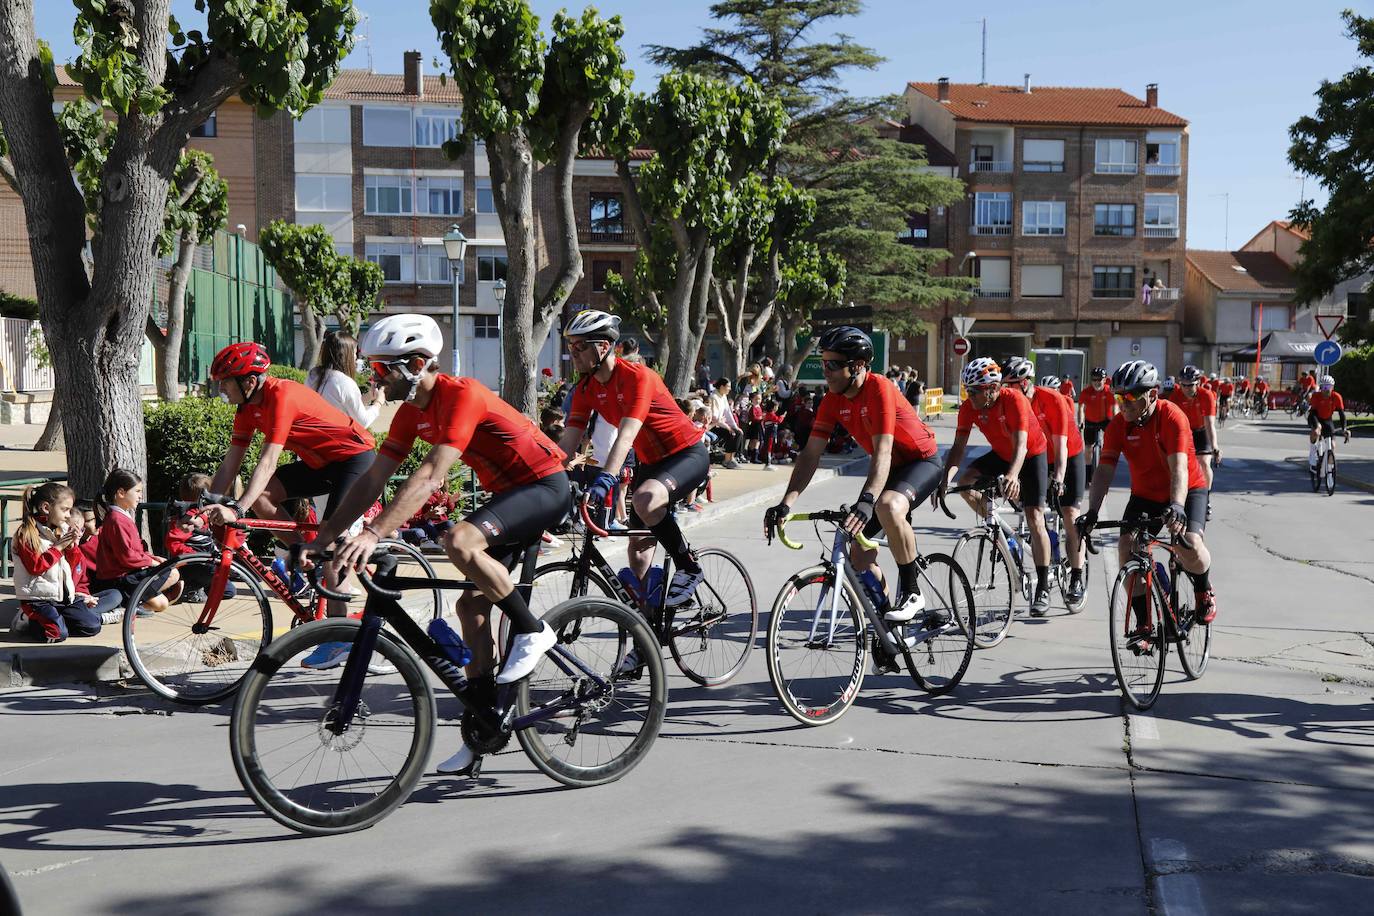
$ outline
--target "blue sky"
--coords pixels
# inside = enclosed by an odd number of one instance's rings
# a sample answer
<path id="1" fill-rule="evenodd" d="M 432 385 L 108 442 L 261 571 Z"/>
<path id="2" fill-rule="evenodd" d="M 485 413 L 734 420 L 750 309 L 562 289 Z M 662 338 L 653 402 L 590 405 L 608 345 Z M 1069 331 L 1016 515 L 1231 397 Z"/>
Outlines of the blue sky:
<path id="1" fill-rule="evenodd" d="M 1091 0 L 1042 0 L 1038 2 L 931 3 L 925 0 L 868 0 L 863 16 L 842 23 L 843 30 L 888 59 L 876 71 L 854 72 L 848 82 L 856 94 L 873 95 L 899 92 L 907 81 L 947 76 L 957 82 L 978 82 L 980 63 L 980 17 L 988 18 L 988 82 L 1020 84 L 1027 71 L 1035 85 L 1119 87 L 1143 97 L 1145 83 L 1160 83 L 1160 106 L 1189 120 L 1191 137 L 1187 240 L 1189 248 L 1222 248 L 1228 237 L 1225 194 L 1229 194 L 1229 244 L 1235 249 L 1272 219 L 1284 217 L 1299 197 L 1301 185 L 1286 160 L 1288 126 L 1315 107 L 1313 95 L 1321 80 L 1338 78 L 1358 60 L 1354 43 L 1343 35 L 1339 13 L 1351 0 L 1295 3 L 1270 0 L 1158 0 L 1124 5 Z M 641 89 L 656 72 L 642 57 L 643 44 L 685 45 L 695 40 L 709 20 L 707 0 L 607 0 L 598 7 L 606 14 L 619 13 L 626 26 L 625 48 Z M 374 68 L 381 72 L 399 72 L 404 49 L 419 48 L 430 61 L 438 52 L 425 0 L 356 0 L 367 19 L 368 43 L 361 42 L 346 65 L 365 68 L 370 44 Z M 71 8 L 57 0 L 42 0 L 38 5 L 38 32 L 51 41 L 60 60 L 75 53 L 70 37 Z M 544 23 L 560 8 L 581 8 L 552 0 L 531 0 Z M 187 22 L 195 18 L 190 0 L 174 0 L 174 10 Z M 1308 181 L 1307 194 L 1321 197 Z"/>

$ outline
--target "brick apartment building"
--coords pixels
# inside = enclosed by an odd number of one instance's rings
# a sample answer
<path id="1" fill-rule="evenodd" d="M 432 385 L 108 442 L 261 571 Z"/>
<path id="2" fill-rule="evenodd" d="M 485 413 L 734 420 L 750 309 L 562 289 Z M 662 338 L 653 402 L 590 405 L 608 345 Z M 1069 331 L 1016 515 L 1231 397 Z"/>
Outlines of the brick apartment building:
<path id="1" fill-rule="evenodd" d="M 908 84 L 904 96 L 906 112 L 899 136 L 926 145 L 931 164 L 954 163 L 968 186 L 964 202 L 929 215 L 909 243 L 949 249 L 948 272 L 980 278 L 974 301 L 949 309 L 977 320 L 971 334 L 972 356 L 1022 354 L 1039 347 L 1072 347 L 1088 352 L 1088 365 L 1115 365 L 1135 356 L 1171 366 L 1181 359 L 1188 139 L 1187 120 L 1158 107 L 1158 87 L 1149 85 L 1143 100 L 1118 89 L 1033 87 L 1028 77 L 1024 86 L 957 84 L 946 81 Z M 949 354 L 950 323 L 941 321 L 937 380 L 956 383 L 957 360 Z M 1141 288 L 1159 282 L 1146 299 Z"/>

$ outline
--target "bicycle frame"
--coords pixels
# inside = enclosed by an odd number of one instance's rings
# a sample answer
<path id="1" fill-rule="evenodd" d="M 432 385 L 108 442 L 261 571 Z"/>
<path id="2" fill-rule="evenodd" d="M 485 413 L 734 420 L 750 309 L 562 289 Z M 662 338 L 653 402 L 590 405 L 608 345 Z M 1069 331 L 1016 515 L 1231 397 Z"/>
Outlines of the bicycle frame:
<path id="1" fill-rule="evenodd" d="M 1148 533 L 1148 527 L 1158 520 L 1142 519 L 1099 523 L 1098 528 L 1120 528 L 1124 535 L 1132 537 L 1132 546 L 1129 560 L 1139 560 L 1146 568 L 1144 575 L 1144 594 L 1150 594 L 1157 578 L 1166 597 L 1167 623 L 1171 624 L 1175 633 L 1181 633 L 1177 611 L 1177 595 L 1175 577 L 1170 575 L 1169 567 L 1176 567 L 1179 571 L 1183 571 L 1179 553 L 1182 547 L 1179 537 L 1171 534 L 1169 542 L 1164 541 L 1157 535 Z M 1163 548 L 1170 557 L 1168 566 L 1153 555 L 1156 548 Z M 1092 552 L 1097 552 L 1089 534 L 1085 546 Z M 1136 592 L 1133 584 L 1132 598 Z"/>
<path id="2" fill-rule="evenodd" d="M 203 608 L 192 632 L 206 633 L 213 621 L 228 583 L 232 563 L 236 559 L 253 572 L 284 602 L 301 623 L 324 617 L 325 597 L 317 592 L 314 608 L 307 612 L 278 574 L 246 547 L 247 530 L 261 530 L 284 533 L 317 530 L 317 525 L 271 520 L 244 519 L 221 527 L 215 533 L 215 542 L 220 549 Z"/>

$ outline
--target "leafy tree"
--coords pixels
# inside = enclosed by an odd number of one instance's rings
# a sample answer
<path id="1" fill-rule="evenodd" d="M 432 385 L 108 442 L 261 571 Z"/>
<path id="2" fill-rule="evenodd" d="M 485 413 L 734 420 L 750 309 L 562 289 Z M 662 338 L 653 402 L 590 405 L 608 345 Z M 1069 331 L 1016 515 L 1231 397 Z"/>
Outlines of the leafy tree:
<path id="1" fill-rule="evenodd" d="M 521 370 L 507 372 L 502 395 L 511 404 L 533 416 L 537 409 L 537 355 L 583 272 L 572 194 L 573 165 L 578 155 L 601 141 L 600 121 L 611 120 L 632 77 L 618 43 L 624 32 L 618 17 L 604 19 L 590 6 L 578 19 L 561 12 L 552 21 L 552 38 L 547 42 L 526 0 L 431 0 L 431 18 L 463 99 L 462 137 L 445 145 L 445 152 L 457 159 L 471 138 L 485 141 L 491 171 L 493 200 L 507 246 L 507 290 L 503 306 L 503 365 Z M 552 166 L 555 211 L 553 243 L 548 247 L 552 269 L 539 290 L 533 195 L 536 170 L 543 165 Z"/>
<path id="2" fill-rule="evenodd" d="M 1301 258 L 1295 269 L 1298 301 L 1315 301 L 1330 293 L 1340 282 L 1374 271 L 1374 69 L 1369 62 L 1374 56 L 1374 20 L 1347 10 L 1342 13 L 1348 35 L 1357 42 L 1359 54 L 1366 61 L 1335 81 L 1323 81 L 1316 93 L 1317 107 L 1314 115 L 1302 117 L 1290 127 L 1289 161 L 1298 172 L 1315 177 L 1330 195 L 1324 208 L 1318 209 L 1312 199 L 1302 201 L 1289 215 L 1294 224 L 1310 231 L 1310 238 L 1300 249 Z"/>
<path id="3" fill-rule="evenodd" d="M 88 206 L 72 178 L 52 103 L 57 74 L 51 50 L 34 35 L 33 0 L 0 0 L 0 121 L 9 144 L 5 164 L 23 201 L 44 334 L 52 344 L 71 481 L 80 493 L 93 493 L 113 465 L 145 469 L 146 453 L 137 375 L 139 351 L 153 297 L 154 270 L 171 188 L 191 131 L 236 93 L 265 117 L 281 110 L 296 118 L 319 100 L 351 46 L 357 18 L 351 0 L 195 0 L 207 19 L 204 29 L 185 30 L 170 14 L 171 0 L 74 0 L 77 58 L 66 66 L 89 102 L 113 111 L 112 143 L 100 171 L 90 272 L 84 265 Z"/>
<path id="4" fill-rule="evenodd" d="M 779 323 L 783 338 L 781 352 L 784 364 L 789 367 L 790 378 L 796 379 L 803 362 L 814 350 L 816 335 L 810 333 L 812 313 L 818 309 L 834 309 L 842 304 L 848 275 L 843 260 L 833 253 L 822 253 L 815 243 L 804 242 L 794 246 L 781 270 L 781 284 L 778 296 Z M 797 343 L 803 334 L 808 336 L 805 344 Z"/>
<path id="5" fill-rule="evenodd" d="M 302 225 L 275 220 L 260 232 L 259 243 L 265 257 L 295 298 L 303 331 L 304 345 L 300 365 L 307 370 L 316 364 L 324 335 L 326 316 L 335 316 L 341 329 L 356 335 L 361 320 L 374 309 L 385 279 L 379 266 L 373 263 L 338 254 L 332 236 L 320 225 Z"/>

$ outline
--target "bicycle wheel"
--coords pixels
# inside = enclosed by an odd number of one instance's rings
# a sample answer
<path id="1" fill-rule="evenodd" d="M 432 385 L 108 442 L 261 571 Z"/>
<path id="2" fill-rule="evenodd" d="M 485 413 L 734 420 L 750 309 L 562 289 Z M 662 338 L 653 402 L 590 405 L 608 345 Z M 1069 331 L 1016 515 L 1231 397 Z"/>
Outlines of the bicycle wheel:
<path id="1" fill-rule="evenodd" d="M 397 539 L 384 539 L 375 549 L 385 551 L 387 555 L 396 558 L 397 564 L 394 574 L 398 576 L 434 579 L 438 577 L 431 563 L 416 546 Z M 431 591 L 416 589 L 406 589 L 401 604 L 408 614 L 423 628 L 432 620 L 444 616 L 446 604 L 451 603 L 446 598 L 444 590 L 436 588 Z"/>
<path id="2" fill-rule="evenodd" d="M 839 608 L 833 609 L 835 578 L 824 565 L 817 565 L 795 574 L 783 586 L 773 604 L 767 638 L 767 657 L 770 678 L 777 696 L 787 713 L 803 725 L 816 726 L 831 722 L 841 717 L 854 702 L 864 677 L 867 652 L 867 636 L 859 598 L 846 581 L 839 582 Z"/>
<path id="3" fill-rule="evenodd" d="M 1335 457 L 1333 452 L 1329 446 L 1322 456 L 1321 478 L 1323 486 L 1327 495 L 1329 496 L 1334 494 L 1335 484 Z"/>
<path id="4" fill-rule="evenodd" d="M 730 681 L 743 667 L 752 649 L 757 633 L 758 612 L 752 582 L 742 562 L 728 552 L 720 549 L 710 548 L 697 551 L 697 558 L 706 575 L 690 602 L 669 611 L 667 629 L 668 644 L 672 655 L 682 673 L 697 683 L 711 688 Z"/>
<path id="5" fill-rule="evenodd" d="M 1119 688 L 1124 698 L 1136 709 L 1145 710 L 1150 708 L 1157 698 L 1162 686 L 1167 646 L 1160 607 L 1152 590 L 1146 590 L 1146 611 L 1144 619 L 1150 627 L 1148 643 L 1141 643 L 1138 633 L 1142 629 L 1140 616 L 1131 605 L 1130 589 L 1138 577 L 1143 581 L 1147 568 L 1137 561 L 1131 561 L 1122 567 L 1116 578 L 1110 597 L 1109 614 L 1109 644 Z"/>
<path id="6" fill-rule="evenodd" d="M 256 657 L 273 636 L 272 615 L 266 593 L 254 572 L 233 560 L 225 592 L 208 626 L 200 625 L 212 576 L 219 560 L 211 553 L 194 553 L 164 563 L 158 570 L 176 570 L 183 581 L 203 586 L 199 589 L 183 589 L 181 600 L 151 617 L 139 618 L 134 610 L 156 595 L 160 575 L 152 575 L 139 584 L 127 603 L 122 628 L 123 649 L 138 678 L 157 695 L 180 704 L 196 706 L 216 702 L 234 693 Z"/>
<path id="7" fill-rule="evenodd" d="M 1310 481 L 1312 492 L 1316 493 L 1320 492 L 1322 486 L 1324 454 L 1319 443 L 1317 461 L 1316 465 L 1308 465 Z"/>
<path id="8" fill-rule="evenodd" d="M 904 653 L 911 675 L 918 685 L 931 696 L 943 695 L 954 689 L 965 674 L 975 648 L 974 631 L 969 623 L 973 607 L 972 590 L 962 569 L 948 555 L 930 554 L 920 572 L 922 591 L 927 603 L 926 613 L 943 609 L 950 621 L 924 639 L 917 634 L 929 632 L 919 616 L 909 624 L 893 628 L 894 635 L 909 646 Z M 915 645 L 910 645 L 910 639 L 917 639 Z"/>
<path id="9" fill-rule="evenodd" d="M 1202 622 L 1197 616 L 1197 601 L 1191 577 L 1175 564 L 1171 564 L 1171 575 L 1173 579 L 1173 607 L 1177 624 L 1175 638 L 1182 668 L 1186 676 L 1191 680 L 1199 679 L 1206 669 L 1210 656 L 1210 644 L 1211 634 L 1210 625 Z"/>
<path id="10" fill-rule="evenodd" d="M 569 599 L 587 596 L 600 597 L 613 601 L 619 600 L 614 589 L 595 568 L 589 568 L 584 582 L 574 589 L 575 573 L 578 565 L 576 561 L 565 560 L 539 566 L 533 573 L 528 603 L 531 611 L 537 617 L 542 617 L 559 604 Z M 500 623 L 498 629 L 498 654 L 504 655 L 510 636 L 510 623 L 504 614 L 500 614 Z"/>
<path id="11" fill-rule="evenodd" d="M 992 648 L 1004 639 L 1013 619 L 1016 595 L 1020 592 L 1019 584 L 1012 576 L 1013 566 L 1002 543 L 982 529 L 974 529 L 961 536 L 953 552 L 953 559 L 964 570 L 974 596 L 973 622 L 975 644 L 979 649 Z"/>
<path id="12" fill-rule="evenodd" d="M 1066 554 L 1053 566 L 1051 570 L 1055 585 L 1060 592 L 1067 610 L 1071 614 L 1077 614 L 1082 612 L 1086 606 L 1087 596 L 1086 584 L 1090 581 L 1091 563 L 1091 555 L 1085 548 L 1081 551 L 1083 555 L 1082 574 L 1085 587 L 1083 597 L 1076 602 L 1071 602 L 1069 598 L 1069 586 L 1072 575 L 1072 568 L 1071 561 L 1067 554 L 1067 544 L 1060 540 Z"/>
<path id="13" fill-rule="evenodd" d="M 300 659 L 324 642 L 354 643 L 361 629 L 360 620 L 335 618 L 303 625 L 269 645 L 245 681 L 234 706 L 230 723 L 231 755 L 241 784 L 266 814 L 293 830 L 322 836 L 368 828 L 404 802 L 426 769 L 432 744 L 436 717 L 434 697 L 419 661 L 390 631 L 380 630 L 374 653 L 396 668 L 389 676 L 366 676 L 353 720 L 346 730 L 336 735 L 329 728 L 343 666 L 325 670 L 301 668 Z"/>
<path id="14" fill-rule="evenodd" d="M 589 787 L 618 780 L 637 765 L 657 737 L 666 712 L 667 680 L 656 638 L 639 615 L 617 602 L 592 596 L 565 601 L 548 612 L 543 618 L 559 635 L 558 643 L 540 661 L 530 676 L 518 683 L 516 717 L 545 716 L 516 732 L 517 740 L 535 766 L 557 782 L 574 787 Z M 616 676 L 628 643 L 638 656 L 642 675 L 635 679 Z M 610 686 L 601 691 L 589 671 Z"/>

